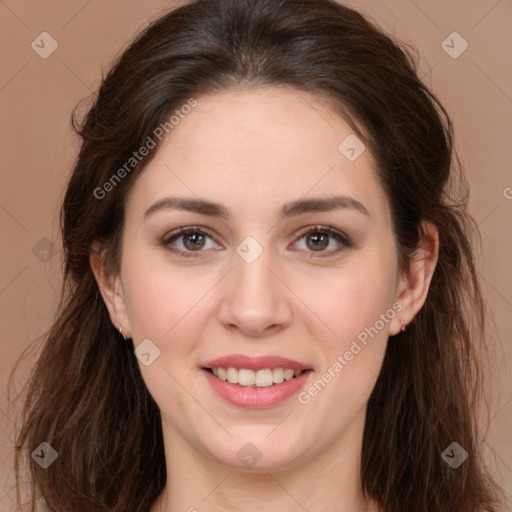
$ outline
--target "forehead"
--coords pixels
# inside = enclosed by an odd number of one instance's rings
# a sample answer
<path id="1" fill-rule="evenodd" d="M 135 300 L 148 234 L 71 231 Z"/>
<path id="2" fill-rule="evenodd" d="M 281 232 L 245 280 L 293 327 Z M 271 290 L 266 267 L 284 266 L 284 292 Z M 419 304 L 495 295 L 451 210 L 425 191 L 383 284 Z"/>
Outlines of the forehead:
<path id="1" fill-rule="evenodd" d="M 275 203 L 276 210 L 284 203 L 306 196 L 341 194 L 357 196 L 358 200 L 368 203 L 368 211 L 387 208 L 387 200 L 377 178 L 374 159 L 347 122 L 315 97 L 303 92 L 282 88 L 265 88 L 208 95 L 197 98 L 197 104 L 188 114 L 182 114 L 160 146 L 156 155 L 135 182 L 128 203 L 140 213 L 153 202 L 167 195 L 195 196 L 231 205 L 240 209 L 258 211 L 264 204 L 267 209 Z"/>

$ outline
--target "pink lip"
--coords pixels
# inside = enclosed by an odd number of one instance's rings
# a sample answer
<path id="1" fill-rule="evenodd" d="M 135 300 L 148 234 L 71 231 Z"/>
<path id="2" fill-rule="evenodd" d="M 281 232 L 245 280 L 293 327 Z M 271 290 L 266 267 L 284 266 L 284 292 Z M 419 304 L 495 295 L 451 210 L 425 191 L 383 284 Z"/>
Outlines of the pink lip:
<path id="1" fill-rule="evenodd" d="M 270 369 L 280 368 L 298 370 L 304 370 L 311 369 L 311 367 L 290 359 L 278 356 L 267 356 L 251 357 L 240 354 L 235 354 L 215 359 L 204 364 L 202 368 L 224 368 L 233 367 L 239 369 L 250 369 L 255 370 L 271 368 Z"/>
<path id="2" fill-rule="evenodd" d="M 202 371 L 214 390 L 223 398 L 232 404 L 241 407 L 253 409 L 274 407 L 296 393 L 303 386 L 312 371 L 307 371 L 296 377 L 290 380 L 267 387 L 254 387 L 252 388 L 239 386 L 220 379 L 207 370 L 203 368 Z M 212 361 L 217 365 L 218 360 Z M 224 367 L 222 365 L 213 367 Z M 290 366 L 284 366 L 290 369 Z M 264 367 L 269 368 L 269 366 Z"/>

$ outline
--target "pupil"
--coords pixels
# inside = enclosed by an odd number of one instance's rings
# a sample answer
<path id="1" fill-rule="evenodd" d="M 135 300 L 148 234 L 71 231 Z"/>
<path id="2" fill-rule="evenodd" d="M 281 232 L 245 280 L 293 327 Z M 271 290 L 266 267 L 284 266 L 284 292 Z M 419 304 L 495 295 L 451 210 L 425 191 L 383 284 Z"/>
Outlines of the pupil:
<path id="1" fill-rule="evenodd" d="M 328 243 L 328 237 L 327 235 L 322 233 L 317 233 L 319 234 L 314 234 L 309 237 L 309 241 L 313 241 L 313 247 L 312 245 L 313 250 L 324 249 L 327 247 Z"/>
<path id="2" fill-rule="evenodd" d="M 204 237 L 202 234 L 194 233 L 192 234 L 186 235 L 185 240 L 185 245 L 188 249 L 192 249 L 193 250 L 198 248 L 202 248 L 204 245 Z M 192 239 L 192 243 L 190 245 L 189 243 Z M 203 243 L 198 244 L 197 241 L 201 242 Z"/>

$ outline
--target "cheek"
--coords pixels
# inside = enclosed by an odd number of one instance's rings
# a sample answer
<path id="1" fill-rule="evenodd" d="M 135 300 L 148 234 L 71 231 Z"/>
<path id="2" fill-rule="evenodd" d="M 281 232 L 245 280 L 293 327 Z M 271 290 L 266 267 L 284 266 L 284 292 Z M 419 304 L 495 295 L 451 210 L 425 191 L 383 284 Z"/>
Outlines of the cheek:
<path id="1" fill-rule="evenodd" d="M 197 286 L 201 283 L 205 285 L 211 280 L 208 275 L 197 276 L 194 280 L 185 272 L 166 266 L 155 264 L 146 269 L 136 265 L 126 269 L 124 277 L 124 287 L 126 306 L 135 347 L 143 340 L 149 339 L 159 348 L 160 354 L 149 366 L 139 365 L 146 386 L 160 408 L 163 416 L 172 416 L 174 410 L 183 411 L 190 406 L 190 396 L 183 392 L 182 383 L 190 381 L 191 371 L 196 371 L 197 352 L 197 342 L 205 328 L 205 323 L 212 313 L 205 309 L 208 304 L 208 297 L 204 297 L 209 287 Z M 201 411 L 194 411 L 197 415 L 201 418 Z M 175 422 L 182 421 L 174 418 Z"/>
<path id="2" fill-rule="evenodd" d="M 325 335 L 316 337 L 320 351 L 321 364 L 313 382 L 299 396 L 299 401 L 307 411 L 313 411 L 310 416 L 311 430 L 323 430 L 326 436 L 336 436 L 347 427 L 351 421 L 356 418 L 366 405 L 373 390 L 380 371 L 387 347 L 389 326 L 396 313 L 392 306 L 392 296 L 382 279 L 379 285 L 372 279 L 366 278 L 358 280 L 353 274 L 350 278 L 331 283 L 331 299 L 323 298 L 317 305 L 323 320 L 336 334 L 327 331 Z M 331 420 L 325 423 L 327 416 Z"/>
<path id="3" fill-rule="evenodd" d="M 392 307 L 395 296 L 394 268 L 395 263 L 392 259 L 380 262 L 365 262 L 361 259 L 360 263 L 336 270 L 318 279 L 312 279 L 302 283 L 299 289 L 300 296 L 304 297 L 304 301 L 315 313 L 326 329 L 322 329 L 329 340 L 336 340 L 332 347 L 338 349 L 342 348 L 361 333 L 377 324 L 376 328 L 383 332 L 383 336 L 387 336 L 389 321 L 393 318 L 395 313 Z M 385 315 L 384 323 L 381 319 L 381 315 Z"/>
<path id="4" fill-rule="evenodd" d="M 397 315 L 393 306 L 395 298 L 395 288 L 396 262 L 391 251 L 387 252 L 381 250 L 368 253 L 368 257 L 360 256 L 350 265 L 338 269 L 320 280 L 310 280 L 307 287 L 303 286 L 301 290 L 313 311 L 317 312 L 319 318 L 310 327 L 318 346 L 321 365 L 315 381 L 300 398 L 302 404 L 314 403 L 314 409 L 332 417 L 334 426 L 346 422 L 365 405 L 373 389 L 384 358 L 392 319 Z"/>
<path id="5" fill-rule="evenodd" d="M 159 346 L 163 347 L 171 345 L 177 348 L 192 336 L 195 331 L 199 332 L 201 325 L 200 318 L 201 300 L 204 295 L 209 280 L 207 276 L 203 276 L 201 281 L 204 286 L 197 286 L 199 278 L 190 279 L 186 272 L 176 270 L 169 266 L 155 264 L 146 268 L 134 266 L 125 272 L 124 283 L 125 300 L 133 338 L 136 342 L 145 338 L 150 338 Z M 186 329 L 187 335 L 183 336 L 183 329 Z"/>

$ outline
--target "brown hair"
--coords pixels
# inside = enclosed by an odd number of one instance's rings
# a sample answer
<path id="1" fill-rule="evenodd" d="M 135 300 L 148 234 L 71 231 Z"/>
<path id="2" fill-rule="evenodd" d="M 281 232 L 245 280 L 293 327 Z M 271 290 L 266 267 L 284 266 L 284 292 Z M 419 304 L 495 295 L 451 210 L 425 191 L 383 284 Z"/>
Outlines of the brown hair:
<path id="1" fill-rule="evenodd" d="M 110 273 L 118 271 L 125 196 L 140 173 L 156 153 L 155 149 L 99 200 L 97 192 L 170 115 L 190 98 L 240 87 L 288 86 L 328 100 L 362 138 L 378 164 L 379 177 L 390 202 L 401 272 L 406 272 L 418 246 L 422 221 L 430 221 L 438 228 L 440 244 L 438 261 L 426 302 L 406 331 L 389 342 L 383 366 L 368 404 L 362 452 L 361 478 L 364 491 L 386 512 L 479 512 L 497 507 L 496 491 L 480 459 L 475 414 L 480 385 L 479 359 L 484 342 L 485 309 L 474 264 L 473 247 L 468 235 L 477 229 L 466 209 L 468 190 L 452 147 L 453 128 L 445 110 L 419 79 L 411 54 L 360 14 L 331 0 L 198 0 L 165 14 L 147 27 L 118 58 L 102 82 L 98 95 L 81 123 L 73 113 L 73 127 L 83 140 L 63 201 L 61 220 L 65 259 L 64 282 L 59 313 L 48 333 L 26 395 L 22 429 L 16 443 L 16 473 L 19 479 L 20 462 L 26 455 L 32 482 L 32 507 L 38 490 L 52 511 L 147 511 L 165 487 L 166 470 L 159 410 L 146 388 L 130 343 L 121 343 L 109 316 L 90 266 L 89 257 L 93 243 L 100 242 Z M 60 456 L 48 469 L 42 469 L 28 457 L 33 449 L 47 440 Z M 455 440 L 470 454 L 461 466 L 453 470 L 440 455 Z"/>

